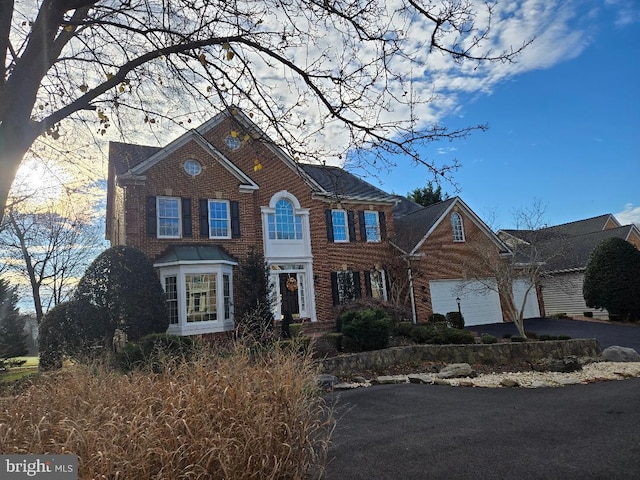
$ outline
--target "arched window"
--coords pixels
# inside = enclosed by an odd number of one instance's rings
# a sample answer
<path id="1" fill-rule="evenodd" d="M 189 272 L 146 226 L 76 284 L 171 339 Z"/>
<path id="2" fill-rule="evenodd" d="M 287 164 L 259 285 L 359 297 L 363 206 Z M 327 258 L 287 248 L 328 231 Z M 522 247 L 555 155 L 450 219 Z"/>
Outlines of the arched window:
<path id="1" fill-rule="evenodd" d="M 453 212 L 451 216 L 451 223 L 453 239 L 454 242 L 463 242 L 465 241 L 463 225 L 461 216 L 457 212 Z"/>
<path id="2" fill-rule="evenodd" d="M 282 198 L 277 201 L 275 208 L 275 214 L 269 215 L 268 219 L 269 223 L 269 238 L 281 240 L 298 240 L 302 239 L 302 225 L 301 216 L 294 213 L 294 206 L 288 199 Z"/>

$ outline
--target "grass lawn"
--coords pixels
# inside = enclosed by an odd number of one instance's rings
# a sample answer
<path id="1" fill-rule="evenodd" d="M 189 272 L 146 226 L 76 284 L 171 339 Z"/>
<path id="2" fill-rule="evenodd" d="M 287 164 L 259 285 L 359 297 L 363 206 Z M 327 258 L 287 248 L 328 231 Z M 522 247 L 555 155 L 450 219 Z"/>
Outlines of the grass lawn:
<path id="1" fill-rule="evenodd" d="M 22 366 L 11 368 L 8 370 L 0 373 L 0 383 L 13 382 L 27 376 L 38 372 L 39 357 L 35 356 L 31 356 L 29 357 L 17 357 L 16 360 L 24 360 L 25 362 Z"/>

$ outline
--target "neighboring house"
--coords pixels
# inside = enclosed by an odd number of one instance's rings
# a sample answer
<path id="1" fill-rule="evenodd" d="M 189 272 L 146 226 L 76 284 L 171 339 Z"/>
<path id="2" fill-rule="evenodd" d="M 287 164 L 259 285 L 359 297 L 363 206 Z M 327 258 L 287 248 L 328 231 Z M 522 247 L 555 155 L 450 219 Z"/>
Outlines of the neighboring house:
<path id="1" fill-rule="evenodd" d="M 320 323 L 328 330 L 334 325 L 337 306 L 357 297 L 387 298 L 387 278 L 385 266 L 393 251 L 387 239 L 395 233 L 392 210 L 399 200 L 339 168 L 298 163 L 270 141 L 247 116 L 235 109 L 229 109 L 162 148 L 111 142 L 110 147 L 107 204 L 106 237 L 113 245 L 128 245 L 142 250 L 156 267 L 167 297 L 170 317 L 169 334 L 192 335 L 229 331 L 234 328 L 234 299 L 244 293 L 233 290 L 239 264 L 252 249 L 262 252 L 269 268 L 276 301 L 274 312 L 277 321 L 288 311 L 297 319 Z"/>
<path id="2" fill-rule="evenodd" d="M 413 318 L 419 322 L 426 322 L 432 313 L 446 313 L 460 309 L 468 326 L 512 320 L 508 317 L 504 302 L 510 301 L 510 295 L 518 296 L 517 285 L 511 293 L 508 287 L 499 287 L 495 274 L 497 265 L 511 255 L 510 250 L 476 214 L 458 196 L 430 206 L 418 209 L 397 218 L 395 224 L 396 234 L 391 242 L 399 251 L 407 263 Z M 538 307 L 534 292 L 529 303 Z"/>
<path id="3" fill-rule="evenodd" d="M 540 261 L 544 261 L 543 274 L 540 280 L 540 288 L 542 295 L 544 314 L 550 316 L 554 314 L 565 313 L 570 316 L 581 316 L 586 312 L 592 312 L 594 316 L 605 318 L 609 315 L 605 310 L 595 310 L 587 307 L 583 295 L 584 274 L 590 254 L 599 243 L 606 239 L 615 237 L 624 239 L 640 249 L 640 231 L 636 225 L 622 226 L 611 213 L 600 216 L 536 230 L 502 230 L 497 233 L 505 243 L 512 246 L 516 243 L 538 249 Z"/>

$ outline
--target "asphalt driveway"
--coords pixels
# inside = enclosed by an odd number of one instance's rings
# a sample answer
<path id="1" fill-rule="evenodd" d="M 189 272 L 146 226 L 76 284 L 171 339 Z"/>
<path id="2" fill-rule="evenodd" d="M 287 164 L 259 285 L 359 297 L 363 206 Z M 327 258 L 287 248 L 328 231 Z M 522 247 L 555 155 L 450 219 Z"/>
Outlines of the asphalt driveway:
<path id="1" fill-rule="evenodd" d="M 325 480 L 389 479 L 396 480 L 427 479 L 511 479 L 580 480 L 601 479 L 614 480 L 640 477 L 640 378 L 591 384 L 539 389 L 507 388 L 491 389 L 425 385 L 382 385 L 329 394 L 326 399 L 334 407 L 337 420 Z M 574 338 L 597 338 L 602 348 L 612 345 L 631 347 L 640 353 L 640 327 L 631 325 L 546 319 L 525 320 L 525 330 L 539 334 L 568 335 Z M 485 332 L 500 337 L 505 333 L 517 334 L 514 324 L 491 324 L 468 328 L 481 333 Z"/>
<path id="2" fill-rule="evenodd" d="M 539 335 L 543 334 L 554 335 L 567 335 L 574 339 L 581 338 L 597 338 L 602 349 L 612 345 L 616 345 L 633 348 L 640 353 L 640 324 L 631 324 L 596 322 L 562 319 L 537 318 L 524 320 L 525 331 L 534 332 Z M 480 333 L 488 333 L 502 339 L 504 333 L 518 335 L 517 329 L 513 323 L 501 323 L 471 326 L 466 329 Z"/>
<path id="3" fill-rule="evenodd" d="M 398 480 L 421 479 L 538 479 L 553 480 L 626 479 L 637 478 L 640 473 L 640 409 L 638 405 L 640 378 L 583 385 L 534 389 L 491 389 L 409 384 L 399 385 L 381 385 L 332 394 L 326 398 L 334 404 L 338 421 L 330 450 L 330 459 L 325 476 L 325 480 L 389 479 Z"/>

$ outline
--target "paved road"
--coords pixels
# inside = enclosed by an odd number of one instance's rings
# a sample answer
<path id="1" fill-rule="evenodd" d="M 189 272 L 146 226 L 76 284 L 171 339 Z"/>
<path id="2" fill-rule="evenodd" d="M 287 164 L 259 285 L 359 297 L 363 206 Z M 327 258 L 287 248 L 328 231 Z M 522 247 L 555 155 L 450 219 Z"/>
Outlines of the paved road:
<path id="1" fill-rule="evenodd" d="M 624 346 L 633 348 L 640 353 L 640 325 L 582 321 L 563 319 L 528 319 L 524 322 L 525 330 L 539 334 L 560 335 L 568 335 L 573 338 L 597 338 L 602 349 L 612 345 Z M 499 324 L 491 324 L 468 327 L 468 330 L 491 334 L 501 338 L 504 333 L 518 334 L 515 325 L 511 323 L 503 323 Z"/>
<path id="2" fill-rule="evenodd" d="M 388 479 L 399 480 L 424 479 L 479 479 L 610 480 L 640 478 L 640 378 L 586 385 L 533 389 L 491 389 L 422 385 L 382 385 L 333 394 L 327 397 L 335 406 L 338 423 L 332 441 L 326 480 Z"/>

